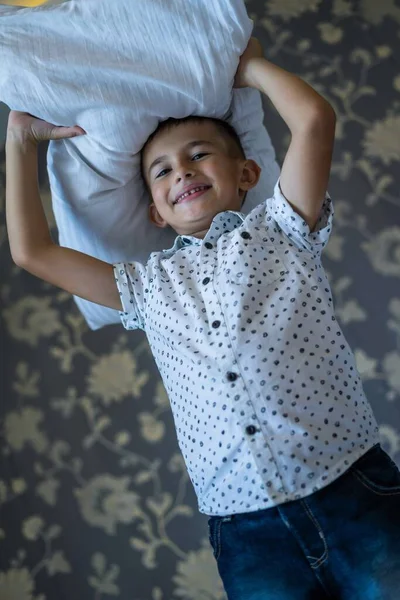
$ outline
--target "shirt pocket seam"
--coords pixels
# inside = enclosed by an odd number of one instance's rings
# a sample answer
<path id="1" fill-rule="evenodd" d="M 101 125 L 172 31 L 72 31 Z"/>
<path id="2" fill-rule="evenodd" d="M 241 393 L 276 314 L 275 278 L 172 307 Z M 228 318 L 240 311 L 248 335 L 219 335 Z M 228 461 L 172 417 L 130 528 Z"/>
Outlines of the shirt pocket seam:
<path id="1" fill-rule="evenodd" d="M 285 257 L 284 250 L 271 243 L 267 243 L 257 239 L 245 245 L 243 254 L 236 253 L 236 262 L 235 269 L 236 275 L 234 275 L 232 268 L 222 267 L 219 271 L 219 275 L 223 274 L 224 278 L 232 284 L 237 285 L 256 284 L 265 286 L 269 286 L 286 277 L 290 271 L 290 268 Z M 250 263 L 246 266 L 246 261 L 248 258 L 248 251 L 253 246 L 263 247 L 263 251 L 273 250 L 278 258 L 280 270 L 277 269 L 275 274 L 271 273 L 263 275 L 259 275 L 260 279 L 257 278 L 257 272 L 251 273 L 251 267 Z M 260 271 L 264 270 L 265 266 L 260 266 Z M 243 276 L 238 276 L 241 272 Z"/>

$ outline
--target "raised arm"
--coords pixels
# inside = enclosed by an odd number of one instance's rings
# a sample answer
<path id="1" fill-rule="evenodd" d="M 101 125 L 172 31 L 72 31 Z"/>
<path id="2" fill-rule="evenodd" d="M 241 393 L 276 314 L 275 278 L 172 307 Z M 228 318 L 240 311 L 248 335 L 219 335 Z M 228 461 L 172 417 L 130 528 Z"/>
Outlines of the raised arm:
<path id="1" fill-rule="evenodd" d="M 308 224 L 311 232 L 315 228 L 327 190 L 331 167 L 335 133 L 336 117 L 332 106 L 308 84 L 300 78 L 271 63 L 264 58 L 261 44 L 253 37 L 241 60 L 235 83 L 236 87 L 251 87 L 259 90 L 269 98 L 291 131 L 291 142 L 283 164 L 280 179 L 281 191 L 293 208 Z"/>
<path id="2" fill-rule="evenodd" d="M 38 186 L 37 157 L 37 144 L 45 139 L 60 139 L 76 135 L 77 128 L 58 128 L 45 132 L 45 125 L 50 126 L 42 121 L 39 128 L 43 127 L 36 140 L 30 131 L 28 136 L 27 128 L 20 125 L 24 117 L 24 113 L 11 113 L 9 121 L 6 144 L 6 217 L 8 234 L 12 258 L 17 265 L 38 277 L 77 296 L 114 309 L 122 310 L 120 297 L 115 281 L 112 265 L 74 250 L 58 246 L 52 240 L 42 205 Z M 26 115 L 25 124 L 29 122 L 32 117 Z"/>

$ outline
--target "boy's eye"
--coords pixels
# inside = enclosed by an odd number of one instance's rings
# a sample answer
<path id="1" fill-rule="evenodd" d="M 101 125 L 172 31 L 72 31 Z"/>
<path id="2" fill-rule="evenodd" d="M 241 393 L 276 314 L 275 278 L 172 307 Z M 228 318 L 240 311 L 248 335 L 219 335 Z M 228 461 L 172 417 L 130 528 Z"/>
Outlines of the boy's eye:
<path id="1" fill-rule="evenodd" d="M 192 156 L 192 160 L 194 160 L 202 157 L 207 155 L 209 153 L 198 153 Z M 163 176 L 169 169 L 163 169 L 163 170 L 159 172 L 156 176 L 156 179 Z"/>
<path id="2" fill-rule="evenodd" d="M 164 172 L 165 174 L 168 169 L 163 169 L 163 170 L 159 172 L 156 176 L 156 179 L 162 176 L 163 176 Z"/>

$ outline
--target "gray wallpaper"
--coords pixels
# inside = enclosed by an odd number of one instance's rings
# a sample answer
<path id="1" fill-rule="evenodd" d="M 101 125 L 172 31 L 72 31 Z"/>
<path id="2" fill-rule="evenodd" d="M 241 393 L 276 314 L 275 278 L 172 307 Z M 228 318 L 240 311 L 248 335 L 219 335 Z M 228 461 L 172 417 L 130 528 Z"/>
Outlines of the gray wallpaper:
<path id="1" fill-rule="evenodd" d="M 89 330 L 70 296 L 20 270 L 11 262 L 6 235 L 4 201 L 5 168 L 3 151 L 0 156 L 0 294 L 1 376 L 0 449 L 0 600 L 47 600 L 66 598 L 141 600 L 221 600 L 225 598 L 208 542 L 207 519 L 197 512 L 195 497 L 178 448 L 168 400 L 143 333 L 128 333 L 117 325 L 95 332 Z M 399 214 L 400 104 L 399 39 L 400 6 L 393 0 L 268 0 L 251 0 L 246 3 L 269 59 L 305 78 L 333 103 L 339 121 L 330 189 L 336 212 L 334 230 L 324 260 L 334 295 L 338 318 L 356 355 L 366 392 L 378 418 L 383 446 L 400 464 L 400 218 Z M 266 120 L 281 162 L 289 141 L 286 127 L 267 102 Z M 50 223 L 54 226 L 45 169 L 45 149 L 41 147 L 41 193 Z"/>

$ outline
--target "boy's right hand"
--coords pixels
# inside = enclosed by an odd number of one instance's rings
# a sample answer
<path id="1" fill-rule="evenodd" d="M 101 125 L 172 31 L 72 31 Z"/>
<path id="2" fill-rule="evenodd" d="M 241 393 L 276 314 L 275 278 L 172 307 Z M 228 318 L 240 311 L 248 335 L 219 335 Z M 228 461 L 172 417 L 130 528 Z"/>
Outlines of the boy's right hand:
<path id="1" fill-rule="evenodd" d="M 252 65 L 254 61 L 264 57 L 264 52 L 261 44 L 257 38 L 252 37 L 244 53 L 241 57 L 238 69 L 235 78 L 234 87 L 237 88 L 253 87 L 253 85 L 251 77 Z"/>
<path id="2" fill-rule="evenodd" d="M 37 118 L 30 114 L 25 112 L 15 111 L 12 110 L 9 115 L 7 133 L 7 139 L 16 139 L 20 141 L 33 143 L 37 145 L 41 142 L 52 140 L 58 140 L 75 137 L 86 133 L 83 129 L 78 126 L 68 127 L 60 127 Z"/>

